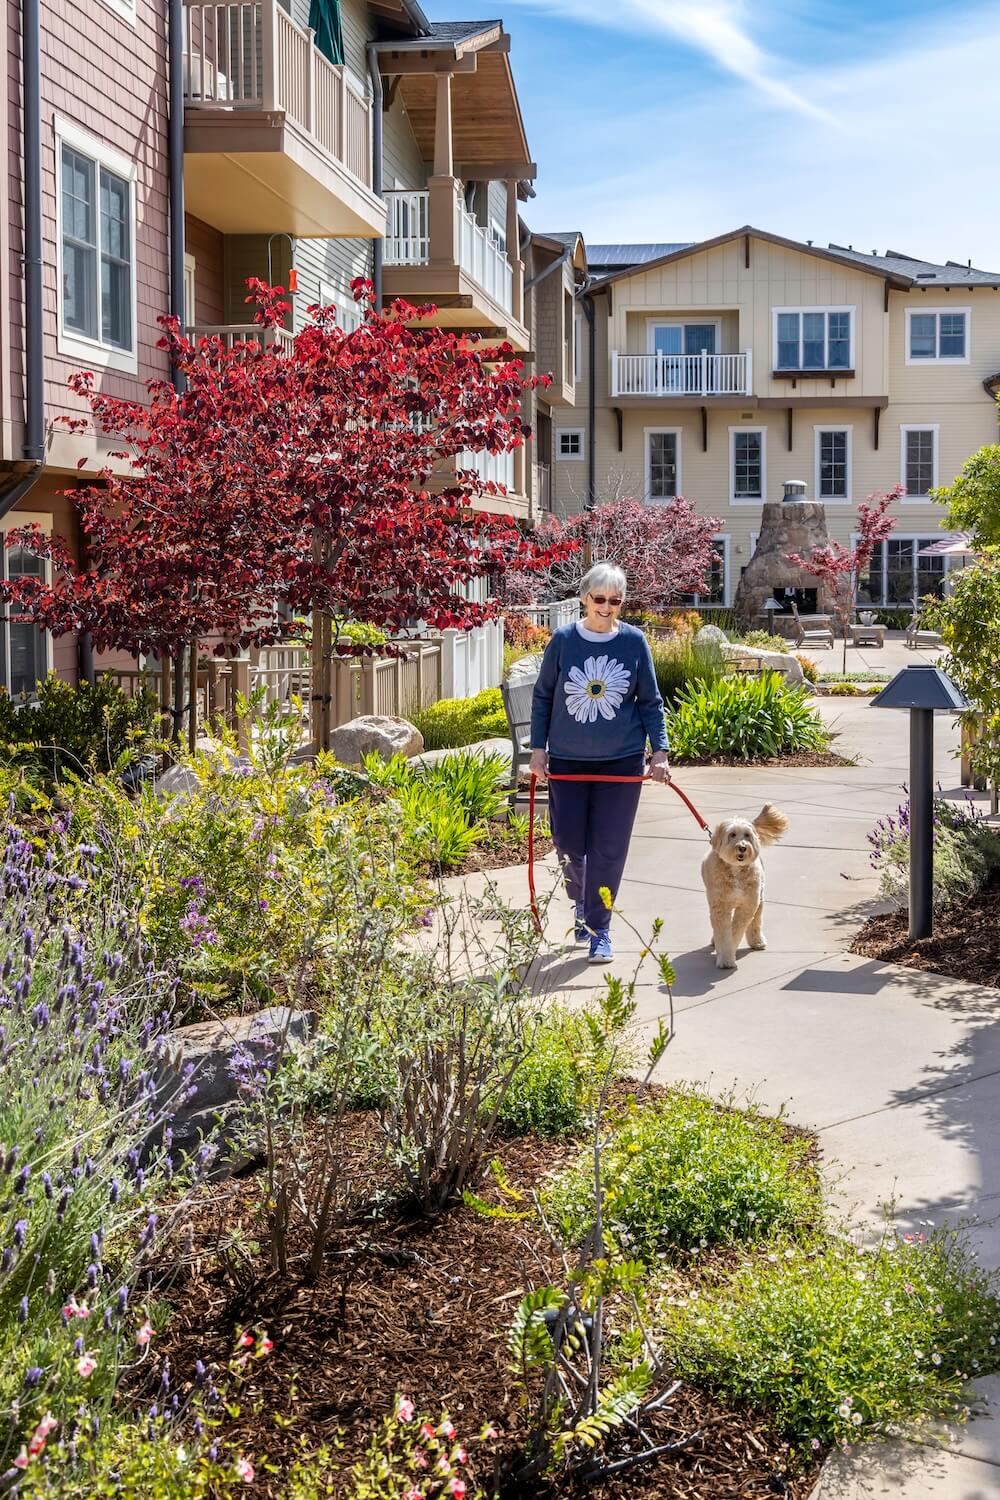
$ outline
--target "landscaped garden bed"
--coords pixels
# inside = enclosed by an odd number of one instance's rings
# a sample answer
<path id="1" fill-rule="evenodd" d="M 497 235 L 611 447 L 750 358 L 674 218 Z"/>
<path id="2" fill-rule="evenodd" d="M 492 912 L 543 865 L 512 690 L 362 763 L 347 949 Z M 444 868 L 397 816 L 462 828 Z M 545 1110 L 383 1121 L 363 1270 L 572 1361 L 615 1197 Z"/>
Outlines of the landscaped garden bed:
<path id="1" fill-rule="evenodd" d="M 860 955 L 981 985 L 1000 987 L 1000 922 L 996 919 L 1000 905 L 1000 877 L 994 876 L 988 885 L 962 902 L 942 907 L 935 914 L 933 935 L 928 938 L 911 941 L 908 934 L 908 913 L 903 909 L 871 916 L 851 943 L 851 951 Z"/>

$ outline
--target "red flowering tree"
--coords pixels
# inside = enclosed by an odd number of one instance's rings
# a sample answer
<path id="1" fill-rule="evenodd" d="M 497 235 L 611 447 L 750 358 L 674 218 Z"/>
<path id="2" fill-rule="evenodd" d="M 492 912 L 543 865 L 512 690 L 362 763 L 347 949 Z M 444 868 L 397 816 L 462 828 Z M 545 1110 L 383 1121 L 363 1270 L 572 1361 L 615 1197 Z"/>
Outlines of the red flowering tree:
<path id="1" fill-rule="evenodd" d="M 78 510 L 87 562 L 79 566 L 64 544 L 31 528 L 8 534 L 8 545 L 22 545 L 51 562 L 51 581 L 26 576 L 1 586 L 13 618 L 30 619 L 55 634 L 87 630 L 95 646 L 182 660 L 201 645 L 221 655 L 280 641 L 301 630 L 293 616 L 310 613 L 333 621 L 325 636 L 332 651 L 366 649 L 337 644 L 341 625 L 359 619 L 392 630 L 411 622 L 469 628 L 496 614 L 497 603 L 468 603 L 467 584 L 515 565 L 523 572 L 548 565 L 551 557 L 508 520 L 473 509 L 477 500 L 500 489 L 465 466 L 465 454 L 512 451 L 524 442 L 520 400 L 527 383 L 510 346 L 490 347 L 437 327 L 406 325 L 432 310 L 397 302 L 377 312 L 369 284 L 354 284 L 366 318 L 349 334 L 336 325 L 334 309 L 310 309 L 310 321 L 288 346 L 272 336 L 287 310 L 281 289 L 250 282 L 262 338 L 227 346 L 218 336 L 190 344 L 174 319 L 163 318 L 161 343 L 184 378 L 181 390 L 165 380 L 150 383 L 148 406 L 97 393 L 90 373 L 75 376 L 71 386 L 89 401 L 94 425 L 117 441 L 118 470 L 105 469 L 98 481 L 68 492 Z"/>
<path id="2" fill-rule="evenodd" d="M 835 540 L 829 541 L 825 546 L 813 549 L 808 556 L 792 553 L 787 554 L 788 560 L 803 568 L 823 583 L 841 629 L 843 640 L 843 672 L 846 673 L 847 645 L 856 603 L 859 576 L 871 560 L 875 547 L 891 534 L 897 519 L 887 514 L 891 504 L 904 493 L 902 485 L 890 491 L 872 494 L 857 509 L 857 542 L 849 550 Z"/>
<path id="3" fill-rule="evenodd" d="M 536 542 L 551 553 L 546 564 L 530 571 L 510 570 L 504 585 L 512 602 L 525 603 L 538 596 L 539 587 L 551 598 L 571 597 L 577 589 L 583 563 L 582 548 L 592 561 L 609 561 L 621 566 L 627 575 L 629 607 L 639 610 L 658 610 L 676 602 L 682 595 L 706 591 L 715 554 L 713 539 L 723 524 L 718 517 L 701 516 L 687 499 L 679 495 L 667 505 L 647 505 L 625 495 L 563 520 L 547 515 L 533 532 Z"/>

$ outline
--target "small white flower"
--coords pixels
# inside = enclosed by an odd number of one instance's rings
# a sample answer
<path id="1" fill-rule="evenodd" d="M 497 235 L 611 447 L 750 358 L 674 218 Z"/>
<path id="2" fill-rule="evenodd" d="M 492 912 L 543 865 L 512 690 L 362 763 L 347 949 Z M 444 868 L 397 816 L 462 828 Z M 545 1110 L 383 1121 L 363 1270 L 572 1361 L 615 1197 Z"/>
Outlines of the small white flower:
<path id="1" fill-rule="evenodd" d="M 860 1426 L 863 1420 L 862 1416 L 858 1411 L 851 1414 L 851 1421 L 853 1425 Z"/>
<path id="2" fill-rule="evenodd" d="M 851 1417 L 851 1409 L 849 1404 L 845 1400 L 838 1408 L 838 1414 L 845 1420 Z"/>
<path id="3" fill-rule="evenodd" d="M 784 1254 L 786 1259 L 790 1260 L 794 1259 L 795 1255 L 795 1250 L 791 1247 L 785 1248 Z"/>
<path id="4" fill-rule="evenodd" d="M 942 1361 L 942 1356 L 936 1352 L 932 1354 L 931 1359 L 932 1363 L 936 1366 L 940 1365 Z"/>

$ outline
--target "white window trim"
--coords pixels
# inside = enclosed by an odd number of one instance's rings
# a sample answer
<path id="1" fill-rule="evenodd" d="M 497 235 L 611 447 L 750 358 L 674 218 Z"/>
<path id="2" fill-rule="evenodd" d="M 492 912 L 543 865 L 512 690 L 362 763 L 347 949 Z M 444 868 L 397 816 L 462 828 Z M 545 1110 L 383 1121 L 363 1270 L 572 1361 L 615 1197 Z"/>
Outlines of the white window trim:
<path id="1" fill-rule="evenodd" d="M 655 353 L 655 330 L 659 327 L 678 327 L 682 329 L 687 325 L 714 326 L 716 333 L 716 353 L 720 353 L 721 335 L 721 319 L 713 317 L 698 318 L 694 316 L 681 318 L 660 316 L 651 316 L 646 318 L 647 336 L 647 353 Z"/>
<path id="2" fill-rule="evenodd" d="M 121 18 L 134 27 L 137 25 L 137 11 L 136 0 L 103 0 L 103 4 Z"/>
<path id="3" fill-rule="evenodd" d="M 729 504 L 736 506 L 760 506 L 765 502 L 767 495 L 767 427 L 749 425 L 729 426 Z M 735 490 L 735 434 L 757 433 L 760 437 L 761 457 L 761 495 L 757 497 L 737 497 Z"/>
<path id="4" fill-rule="evenodd" d="M 772 307 L 772 370 L 783 375 L 793 375 L 797 373 L 793 368 L 778 366 L 778 336 L 777 323 L 780 314 L 845 313 L 850 314 L 849 331 L 849 353 L 847 370 L 856 370 L 855 355 L 856 323 L 856 305 L 824 305 L 822 306 L 788 306 Z M 827 366 L 820 367 L 822 375 L 844 378 L 844 367 L 831 367 Z M 826 348 L 828 337 L 828 322 L 823 342 Z M 809 378 L 809 371 L 805 371 L 805 378 Z M 800 346 L 801 344 L 801 323 L 800 325 Z"/>
<path id="5" fill-rule="evenodd" d="M 934 503 L 927 494 L 919 495 L 911 495 L 906 492 L 907 476 L 907 434 L 911 432 L 930 432 L 934 433 L 932 489 L 939 486 L 939 470 L 940 424 L 900 424 L 900 481 L 905 492 L 900 498 L 902 503 L 910 505 L 930 505 Z"/>
<path id="6" fill-rule="evenodd" d="M 185 251 L 184 262 L 185 278 L 184 282 L 185 296 L 185 329 L 197 325 L 196 298 L 196 257 L 192 254 Z M 189 285 L 191 290 L 190 309 L 187 304 L 187 293 Z"/>
<path id="7" fill-rule="evenodd" d="M 853 426 L 846 424 L 832 424 L 814 425 L 814 498 L 825 505 L 849 505 L 853 503 Z M 847 481 L 847 494 L 843 496 L 825 496 L 820 493 L 820 447 L 821 435 L 830 432 L 843 433 L 847 434 L 846 453 Z"/>
<path id="8" fill-rule="evenodd" d="M 47 536 L 51 536 L 53 525 L 52 513 L 41 513 L 17 511 L 0 518 L 0 541 L 4 554 L 0 562 L 0 576 L 8 578 L 7 561 L 8 553 L 5 543 L 6 533 L 11 530 L 34 525 Z M 4 691 L 10 692 L 11 675 L 10 642 L 11 623 L 9 621 L 0 626 L 0 638 L 2 642 L 2 658 L 0 662 L 0 677 L 5 684 Z M 42 680 L 53 670 L 53 638 L 50 632 L 43 629 L 41 633 L 43 653 L 42 668 Z M 51 563 L 47 560 L 42 561 L 42 576 L 47 585 L 51 580 Z"/>
<path id="9" fill-rule="evenodd" d="M 57 306 L 57 348 L 60 353 L 87 364 L 134 374 L 138 371 L 138 332 L 136 213 L 136 163 L 59 115 L 54 117 L 56 180 Z M 130 287 L 132 350 L 120 350 L 65 328 L 63 297 L 62 144 L 70 146 L 129 183 Z M 98 246 L 98 269 L 100 273 L 100 250 Z"/>
<path id="10" fill-rule="evenodd" d="M 648 505 L 669 505 L 675 497 L 665 496 L 651 496 L 651 447 L 650 438 L 654 435 L 674 434 L 676 438 L 676 494 L 682 494 L 682 429 L 674 426 L 644 427 L 644 502 Z"/>
<path id="11" fill-rule="evenodd" d="M 914 543 L 928 540 L 928 528 L 918 532 L 893 532 L 884 541 L 882 576 L 882 594 L 886 592 L 888 541 L 908 541 Z M 952 558 L 945 554 L 943 558 L 943 577 L 945 592 L 948 593 L 948 583 L 953 565 L 959 570 L 963 565 L 959 558 Z M 876 609 L 881 608 L 903 612 L 910 607 L 909 600 L 895 605 L 885 603 L 862 607 Z M 850 538 L 851 548 L 855 547 L 861 539 L 859 533 L 852 532 Z"/>
<path id="12" fill-rule="evenodd" d="M 582 346 L 583 341 L 581 336 L 582 330 L 583 315 L 581 311 L 576 311 L 573 318 L 572 335 L 574 341 L 573 354 L 573 366 L 574 384 L 580 384 L 582 377 L 581 368 Z"/>
<path id="13" fill-rule="evenodd" d="M 557 461 L 566 462 L 581 462 L 585 457 L 585 428 L 557 428 L 554 434 L 555 457 Z M 579 440 L 579 453 L 564 453 L 561 449 L 561 443 L 564 435 L 576 435 Z"/>
<path id="14" fill-rule="evenodd" d="M 965 365 L 970 363 L 971 351 L 971 306 L 915 306 L 905 309 L 905 364 L 910 367 L 953 365 Z M 965 346 L 966 352 L 964 357 L 941 357 L 936 355 L 931 358 L 912 357 L 910 352 L 911 348 L 911 320 L 914 315 L 928 315 L 931 314 L 965 314 Z M 940 337 L 940 330 L 938 326 L 938 341 Z"/>

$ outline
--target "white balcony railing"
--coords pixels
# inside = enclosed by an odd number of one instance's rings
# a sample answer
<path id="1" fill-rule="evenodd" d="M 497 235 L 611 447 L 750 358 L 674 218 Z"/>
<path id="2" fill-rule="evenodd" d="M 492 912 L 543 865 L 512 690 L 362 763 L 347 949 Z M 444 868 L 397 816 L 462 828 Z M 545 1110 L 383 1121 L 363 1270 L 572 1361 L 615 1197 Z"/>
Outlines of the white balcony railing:
<path id="1" fill-rule="evenodd" d="M 611 357 L 611 395 L 616 396 L 662 397 L 748 395 L 752 392 L 752 357 L 750 351 L 731 354 L 662 354 L 626 355 L 613 351 Z"/>
<path id="2" fill-rule="evenodd" d="M 298 26 L 276 0 L 183 0 L 185 19 L 183 78 L 185 104 L 188 109 L 283 113 L 367 187 L 371 186 L 371 114 L 369 102 L 343 66 L 334 66 L 314 45 L 312 31 Z"/>
<path id="3" fill-rule="evenodd" d="M 265 330 L 259 324 L 227 324 L 225 325 L 193 325 L 186 328 L 187 337 L 195 343 L 202 338 L 219 337 L 225 349 L 230 350 L 239 342 L 262 342 L 269 345 L 276 342 L 286 353 L 290 353 L 295 339 L 291 331 L 283 328 Z"/>
<path id="4" fill-rule="evenodd" d="M 511 312 L 513 304 L 513 270 L 505 252 L 491 234 L 456 201 L 455 239 L 460 267 L 505 311 Z M 387 205 L 387 232 L 383 250 L 384 263 L 388 265 L 426 265 L 431 257 L 430 230 L 430 196 L 428 192 L 393 190 L 385 194 Z"/>
<path id="5" fill-rule="evenodd" d="M 474 452 L 465 449 L 458 457 L 457 464 L 459 468 L 475 471 L 484 482 L 492 482 L 502 485 L 509 493 L 514 489 L 514 454 L 510 451 L 495 453 L 483 450 Z"/>
<path id="6" fill-rule="evenodd" d="M 405 265 L 426 265 L 430 257 L 429 218 L 429 193 L 425 191 L 394 191 L 385 193 L 387 205 L 387 229 L 383 249 L 384 264 Z"/>
<path id="7" fill-rule="evenodd" d="M 505 252 L 496 241 L 477 221 L 474 216 L 460 206 L 457 233 L 459 248 L 459 264 L 506 312 L 512 311 L 512 269 Z"/>

